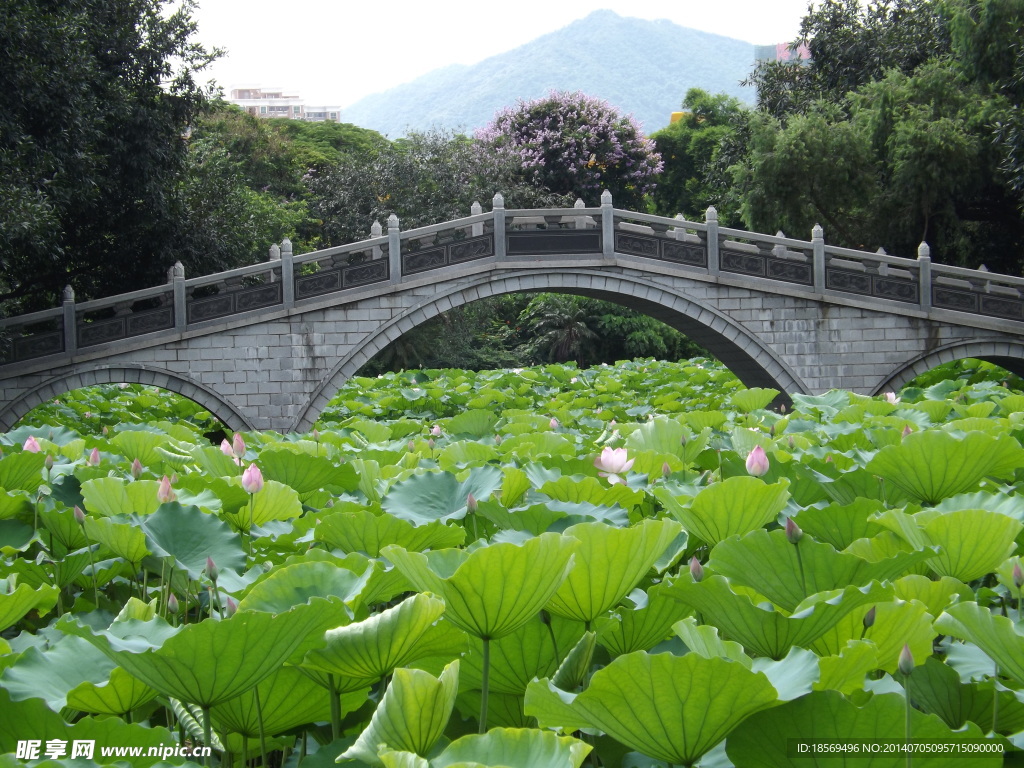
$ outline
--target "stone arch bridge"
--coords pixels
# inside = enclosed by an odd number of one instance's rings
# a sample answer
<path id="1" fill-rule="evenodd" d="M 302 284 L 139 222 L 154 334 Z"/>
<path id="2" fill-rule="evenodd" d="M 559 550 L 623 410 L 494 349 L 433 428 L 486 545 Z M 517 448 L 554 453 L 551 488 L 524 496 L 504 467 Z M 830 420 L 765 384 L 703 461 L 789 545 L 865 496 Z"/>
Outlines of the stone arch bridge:
<path id="1" fill-rule="evenodd" d="M 77 304 L 69 288 L 61 308 L 0 320 L 0 430 L 7 430 L 30 409 L 69 390 L 100 382 L 141 382 L 173 390 L 203 405 L 233 429 L 309 430 L 339 386 L 392 340 L 441 312 L 495 294 L 529 291 L 564 292 L 611 300 L 665 321 L 708 349 L 748 385 L 775 387 L 788 395 L 844 388 L 871 395 L 896 388 L 937 364 L 966 357 L 984 358 L 1024 375 L 1024 279 L 933 264 L 923 243 L 915 260 L 828 246 L 817 226 L 810 242 L 719 227 L 713 208 L 700 223 L 615 209 L 607 192 L 598 208 L 506 210 L 499 194 L 486 214 L 477 204 L 469 217 L 404 232 L 393 216 L 386 231 L 376 224 L 368 240 L 295 257 L 288 242 L 272 248 L 270 261 L 214 275 L 186 279 L 179 264 L 171 269 L 167 285 Z"/>

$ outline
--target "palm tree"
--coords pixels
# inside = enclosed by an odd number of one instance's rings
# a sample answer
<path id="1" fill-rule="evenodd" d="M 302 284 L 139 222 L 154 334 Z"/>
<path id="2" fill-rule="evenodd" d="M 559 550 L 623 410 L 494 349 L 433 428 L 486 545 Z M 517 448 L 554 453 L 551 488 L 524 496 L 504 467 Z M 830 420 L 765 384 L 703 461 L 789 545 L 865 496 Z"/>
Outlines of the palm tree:
<path id="1" fill-rule="evenodd" d="M 592 352 L 592 341 L 598 336 L 588 325 L 593 320 L 580 297 L 556 294 L 541 294 L 532 300 L 522 315 L 523 322 L 528 324 L 535 337 L 531 345 L 531 354 L 546 358 L 548 362 L 566 362 L 573 359 L 581 367 L 585 366 L 588 353 Z"/>

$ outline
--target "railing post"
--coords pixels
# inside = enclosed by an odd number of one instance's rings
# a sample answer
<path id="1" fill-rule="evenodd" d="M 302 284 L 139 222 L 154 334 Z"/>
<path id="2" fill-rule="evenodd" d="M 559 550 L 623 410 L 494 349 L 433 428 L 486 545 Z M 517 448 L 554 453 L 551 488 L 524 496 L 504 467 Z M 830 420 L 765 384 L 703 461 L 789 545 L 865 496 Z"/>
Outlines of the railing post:
<path id="1" fill-rule="evenodd" d="M 185 271 L 183 266 L 180 261 L 176 261 L 172 268 L 173 305 L 175 330 L 184 330 L 187 324 L 186 311 L 186 300 Z"/>
<path id="2" fill-rule="evenodd" d="M 67 285 L 63 292 L 63 326 L 64 348 L 65 353 L 72 355 L 77 352 L 76 313 L 75 306 L 75 296 L 74 291 L 71 285 Z"/>
<path id="3" fill-rule="evenodd" d="M 921 308 L 926 310 L 930 309 L 932 305 L 931 286 L 931 265 L 930 248 L 926 242 L 922 242 L 919 246 L 918 251 L 919 279 L 919 295 Z"/>
<path id="4" fill-rule="evenodd" d="M 573 229 L 584 229 L 585 225 L 584 216 L 574 217 L 573 224 Z M 581 198 L 577 198 L 574 204 L 574 209 L 580 209 L 586 207 Z"/>
<path id="5" fill-rule="evenodd" d="M 381 237 L 383 232 L 382 227 L 379 221 L 374 221 L 370 229 L 370 237 L 373 239 Z M 382 254 L 382 249 L 378 244 L 371 247 L 371 260 L 381 258 Z"/>
<path id="6" fill-rule="evenodd" d="M 478 237 L 483 235 L 483 222 L 473 223 L 471 232 L 473 237 Z M 482 206 L 478 201 L 474 201 L 471 207 L 471 214 L 473 217 L 482 213 Z"/>
<path id="7" fill-rule="evenodd" d="M 492 202 L 492 209 L 494 220 L 494 246 L 496 259 L 500 261 L 506 259 L 506 243 L 505 234 L 506 220 L 504 203 L 504 199 L 502 193 L 498 193 L 494 195 Z"/>
<path id="8" fill-rule="evenodd" d="M 281 259 L 283 307 L 287 309 L 294 306 L 294 273 L 293 250 L 291 241 L 286 237 L 281 244 Z"/>
<path id="9" fill-rule="evenodd" d="M 706 211 L 705 219 L 706 225 L 706 240 L 708 267 L 709 274 L 714 275 L 719 274 L 720 270 L 719 238 L 717 212 L 713 206 L 709 206 Z"/>
<path id="10" fill-rule="evenodd" d="M 816 224 L 812 229 L 813 280 L 814 290 L 818 293 L 824 293 L 825 289 L 825 259 L 823 230 L 820 224 Z"/>
<path id="11" fill-rule="evenodd" d="M 601 214 L 602 236 L 603 256 L 609 260 L 614 257 L 614 211 L 613 207 L 612 196 L 609 190 L 605 190 L 601 196 Z"/>
<path id="12" fill-rule="evenodd" d="M 388 219 L 389 268 L 390 272 L 390 283 L 397 283 L 401 281 L 402 277 L 401 247 L 400 234 L 400 223 L 398 218 L 395 214 L 391 214 Z"/>

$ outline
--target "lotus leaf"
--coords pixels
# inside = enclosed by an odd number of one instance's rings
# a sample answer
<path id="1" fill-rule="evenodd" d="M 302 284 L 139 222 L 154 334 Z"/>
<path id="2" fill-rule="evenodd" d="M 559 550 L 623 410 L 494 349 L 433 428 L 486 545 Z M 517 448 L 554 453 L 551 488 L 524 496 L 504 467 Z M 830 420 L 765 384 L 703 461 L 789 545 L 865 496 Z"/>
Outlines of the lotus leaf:
<path id="1" fill-rule="evenodd" d="M 354 490 L 358 485 L 358 479 L 355 471 L 351 465 L 345 464 L 337 465 L 325 457 L 296 453 L 290 450 L 269 448 L 260 452 L 256 463 L 260 468 L 265 479 L 269 481 L 275 481 L 292 488 L 299 496 L 304 496 L 318 489 L 333 486 L 347 491 Z"/>
<path id="2" fill-rule="evenodd" d="M 36 610 L 41 616 L 49 611 L 57 602 L 58 591 L 56 587 L 46 584 L 41 584 L 34 588 L 28 584 L 19 584 L 15 587 L 13 577 L 8 577 L 0 580 L 0 628 L 0 632 L 10 627 L 31 611 Z"/>
<path id="3" fill-rule="evenodd" d="M 466 533 L 464 528 L 446 525 L 442 522 L 436 521 L 418 526 L 399 518 L 383 514 L 377 514 L 365 509 L 353 511 L 338 512 L 326 516 L 316 525 L 315 538 L 333 548 L 346 552 L 363 552 L 372 557 L 379 556 L 381 547 L 390 544 L 400 546 L 411 551 L 422 551 L 428 549 L 457 547 L 464 542 Z"/>
<path id="4" fill-rule="evenodd" d="M 915 668 L 907 683 L 909 692 L 917 706 L 926 712 L 938 715 L 950 728 L 957 729 L 969 721 L 989 730 L 1009 735 L 1024 729 L 1024 694 L 1002 688 L 997 689 L 993 680 L 982 683 L 963 683 L 955 670 L 933 658 L 928 658 L 923 665 Z M 993 729 L 993 717 L 996 721 Z"/>
<path id="5" fill-rule="evenodd" d="M 43 482 L 43 470 L 46 459 L 46 455 L 41 452 L 35 453 L 23 451 L 18 453 L 13 453 L 0 458 L 0 487 L 8 491 L 25 491 L 34 493 Z"/>
<path id="6" fill-rule="evenodd" d="M 599 643 L 614 656 L 624 655 L 635 651 L 652 649 L 671 634 L 673 624 L 692 612 L 691 608 L 680 601 L 672 598 L 669 593 L 674 587 L 667 581 L 651 587 L 646 594 L 640 593 L 644 601 L 635 608 L 619 607 L 609 616 L 598 618 L 595 623 Z"/>
<path id="7" fill-rule="evenodd" d="M 1020 684 L 1024 684 L 1024 637 L 1016 631 L 1014 624 L 1009 618 L 995 615 L 975 602 L 966 602 L 949 606 L 946 610 L 935 622 L 935 629 L 939 632 L 966 640 L 980 647 L 999 667 L 1000 672 L 1010 676 Z"/>
<path id="8" fill-rule="evenodd" d="M 461 482 L 449 472 L 431 472 L 413 475 L 394 484 L 383 498 L 382 505 L 385 511 L 403 520 L 407 520 L 415 525 L 425 525 L 437 521 L 443 522 L 453 519 L 462 519 L 467 514 L 467 498 L 471 494 L 479 501 L 485 500 L 501 486 L 502 478 L 501 470 L 493 466 L 484 466 L 469 470 L 468 477 Z"/>
<path id="9" fill-rule="evenodd" d="M 157 697 L 157 692 L 143 682 L 119 667 L 114 667 L 110 672 L 109 679 L 99 683 L 87 681 L 81 683 L 67 692 L 66 703 L 69 708 L 93 714 L 118 716 L 126 714 Z"/>
<path id="10" fill-rule="evenodd" d="M 160 558 L 170 558 L 173 566 L 185 570 L 191 578 L 196 579 L 203 573 L 208 558 L 212 559 L 219 569 L 241 570 L 245 563 L 245 556 L 238 534 L 232 531 L 226 523 L 194 506 L 184 507 L 176 502 L 161 504 L 155 512 L 142 520 L 141 527 L 145 533 L 149 550 Z"/>
<path id="11" fill-rule="evenodd" d="M 712 546 L 730 536 L 744 534 L 757 529 L 774 520 L 785 506 L 789 498 L 789 480 L 784 478 L 770 486 L 758 478 L 746 476 L 732 477 L 704 488 L 690 501 L 677 498 L 663 488 L 656 490 L 655 495 L 666 507 L 673 516 L 681 522 L 686 530 Z"/>
<path id="12" fill-rule="evenodd" d="M 386 768 L 538 768 L 579 768 L 592 748 L 580 740 L 534 729 L 516 728 L 496 728 L 483 735 L 469 735 L 456 740 L 430 762 L 411 753 L 385 752 L 380 756 Z"/>

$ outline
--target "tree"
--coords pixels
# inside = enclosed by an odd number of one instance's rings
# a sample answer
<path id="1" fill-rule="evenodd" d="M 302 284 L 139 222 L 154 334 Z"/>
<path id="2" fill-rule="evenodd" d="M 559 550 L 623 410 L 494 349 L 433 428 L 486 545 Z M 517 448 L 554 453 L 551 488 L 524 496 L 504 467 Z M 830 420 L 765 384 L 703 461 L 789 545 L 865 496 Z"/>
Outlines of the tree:
<path id="1" fill-rule="evenodd" d="M 654 190 L 655 178 L 662 168 L 661 160 L 651 140 L 645 138 L 631 116 L 621 116 L 609 104 L 578 93 L 552 93 L 547 98 L 529 102 L 521 102 L 498 113 L 489 125 L 476 134 L 485 150 L 514 161 L 530 181 L 555 193 L 581 199 L 595 206 L 603 189 L 608 189 L 619 208 L 640 208 L 644 195 Z"/>
<path id="2" fill-rule="evenodd" d="M 178 221 L 174 191 L 186 154 L 186 132 L 208 96 L 193 78 L 218 55 L 192 42 L 194 1 L 184 0 L 172 14 L 164 15 L 168 0 L 6 0 L 0 18 L 0 179 L 0 199 L 0 246 L 4 252 L 0 278 L 9 309 L 31 310 L 53 305 L 66 283 L 72 284 L 80 298 L 96 297 L 113 284 L 127 291 L 161 281 L 173 260 Z"/>

